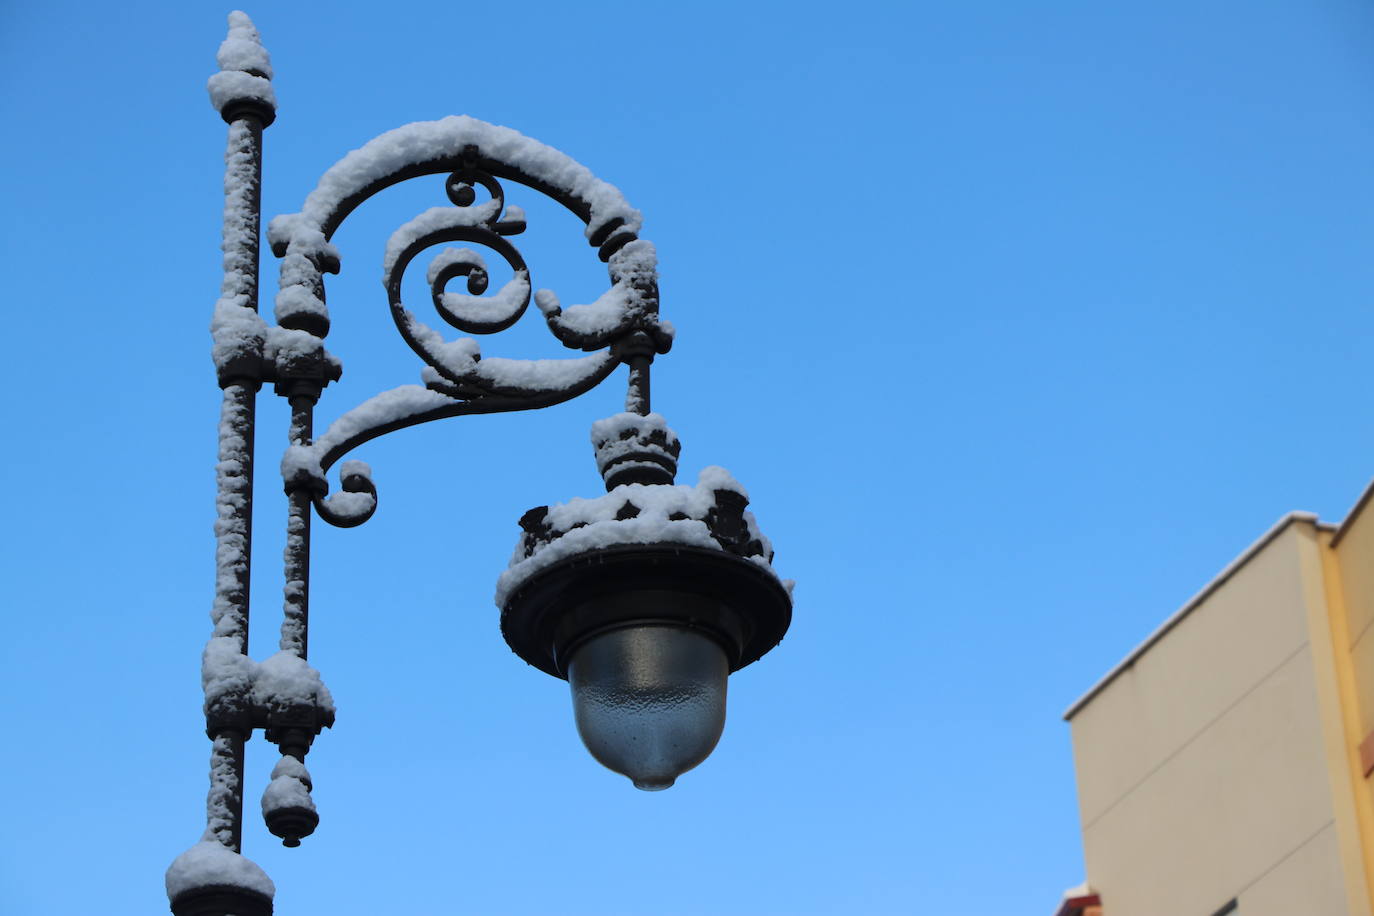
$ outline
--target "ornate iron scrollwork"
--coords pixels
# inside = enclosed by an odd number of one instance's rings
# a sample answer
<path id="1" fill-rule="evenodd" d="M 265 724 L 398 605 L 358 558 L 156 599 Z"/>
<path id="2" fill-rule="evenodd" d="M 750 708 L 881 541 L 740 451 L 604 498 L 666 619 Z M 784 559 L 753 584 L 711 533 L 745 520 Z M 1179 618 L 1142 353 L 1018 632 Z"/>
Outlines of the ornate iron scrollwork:
<path id="1" fill-rule="evenodd" d="M 357 445 L 393 430 L 447 416 L 538 408 L 570 399 L 599 384 L 622 361 L 631 365 L 632 402 L 647 405 L 648 362 L 671 347 L 672 329 L 659 321 L 655 252 L 651 244 L 638 238 L 639 216 L 616 191 L 568 157 L 515 132 L 464 116 L 413 125 L 385 134 L 351 154 L 326 173 L 300 213 L 274 219 L 268 233 L 274 252 L 283 259 L 277 310 L 280 328 L 322 338 L 329 327 L 322 274 L 339 270 L 341 258 L 329 239 L 348 214 L 366 199 L 398 181 L 442 173 L 449 205 L 428 209 L 393 232 L 385 246 L 383 281 L 397 330 L 422 361 L 422 388 L 407 385 L 375 396 L 339 418 L 318 440 L 294 442 L 284 464 L 295 477 L 310 478 L 314 509 L 329 524 L 351 526 L 366 520 L 376 508 L 376 488 L 364 474 L 345 475 L 344 491 L 329 497 L 324 475 L 332 464 Z M 503 178 L 553 197 L 587 223 L 586 237 L 609 267 L 610 287 L 592 303 L 564 308 L 550 289 L 533 290 L 530 266 L 510 239 L 527 228 L 523 209 L 507 204 Z M 489 335 L 512 327 L 535 301 L 551 332 L 563 345 L 592 355 L 558 361 L 484 358 L 476 339 L 449 340 L 402 302 L 402 281 L 407 269 L 422 252 L 447 243 L 464 243 L 491 251 L 509 267 L 512 278 L 493 293 L 485 255 L 469 247 L 444 247 L 429 261 L 425 275 L 435 312 L 445 324 L 468 334 Z M 318 388 L 330 379 L 315 378 Z M 326 357 L 319 365 L 337 365 Z"/>

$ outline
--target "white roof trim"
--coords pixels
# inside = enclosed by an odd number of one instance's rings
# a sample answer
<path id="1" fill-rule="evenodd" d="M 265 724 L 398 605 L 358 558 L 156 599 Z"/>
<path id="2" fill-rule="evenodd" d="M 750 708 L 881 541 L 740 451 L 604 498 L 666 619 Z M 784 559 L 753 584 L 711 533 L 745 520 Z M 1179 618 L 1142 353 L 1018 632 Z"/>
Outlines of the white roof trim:
<path id="1" fill-rule="evenodd" d="M 1061 901 L 1066 901 L 1070 899 L 1091 895 L 1095 893 L 1086 880 L 1080 884 L 1065 891 L 1062 896 Z"/>
<path id="2" fill-rule="evenodd" d="M 1116 678 L 1214 592 L 1224 584 L 1255 556 L 1282 533 L 1291 523 L 1304 522 L 1331 529 L 1336 527 L 1319 522 L 1318 517 L 1311 512 L 1295 511 L 1287 514 L 1236 558 L 1113 668 L 1067 709 L 1063 715 L 1064 720 L 1069 720 Z"/>

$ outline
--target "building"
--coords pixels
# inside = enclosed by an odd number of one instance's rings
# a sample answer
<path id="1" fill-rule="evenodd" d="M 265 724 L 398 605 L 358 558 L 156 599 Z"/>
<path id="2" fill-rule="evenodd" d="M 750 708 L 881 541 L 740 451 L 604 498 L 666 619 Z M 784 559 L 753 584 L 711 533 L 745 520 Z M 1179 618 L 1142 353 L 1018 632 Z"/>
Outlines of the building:
<path id="1" fill-rule="evenodd" d="M 1056 916 L 1255 916 L 1374 916 L 1374 612 L 1374 490 L 1373 485 L 1339 527 L 1300 512 L 1283 518 L 1086 693 L 1065 713 L 1072 735 L 1088 883 L 1067 893 Z"/>

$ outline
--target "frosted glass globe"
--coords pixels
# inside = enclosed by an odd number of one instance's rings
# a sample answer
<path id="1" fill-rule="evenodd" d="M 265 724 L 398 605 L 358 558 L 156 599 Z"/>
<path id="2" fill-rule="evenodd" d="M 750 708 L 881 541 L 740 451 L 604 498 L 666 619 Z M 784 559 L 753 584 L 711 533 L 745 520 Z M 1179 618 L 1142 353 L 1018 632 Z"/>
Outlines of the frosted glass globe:
<path id="1" fill-rule="evenodd" d="M 652 624 L 623 627 L 597 635 L 576 649 L 568 666 L 578 732 L 589 751 L 603 765 L 630 778 L 637 788 L 652 791 L 669 788 L 679 775 L 703 762 L 719 741 L 724 725 L 729 665 L 724 651 L 715 641 L 697 632 L 677 626 Z"/>

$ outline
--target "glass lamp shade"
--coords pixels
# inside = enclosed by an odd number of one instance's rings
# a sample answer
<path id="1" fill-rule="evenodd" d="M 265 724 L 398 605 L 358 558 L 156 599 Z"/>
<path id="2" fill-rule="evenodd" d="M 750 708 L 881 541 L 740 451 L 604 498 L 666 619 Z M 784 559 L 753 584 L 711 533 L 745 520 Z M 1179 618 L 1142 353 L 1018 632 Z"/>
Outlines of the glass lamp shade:
<path id="1" fill-rule="evenodd" d="M 672 786 L 678 776 L 703 762 L 717 744 L 724 727 L 729 663 L 721 645 L 701 633 L 678 626 L 659 624 L 638 624 L 610 630 L 591 638 L 573 652 L 568 670 L 578 731 L 589 752 L 603 765 L 630 778 L 637 788 L 653 792 Z"/>

